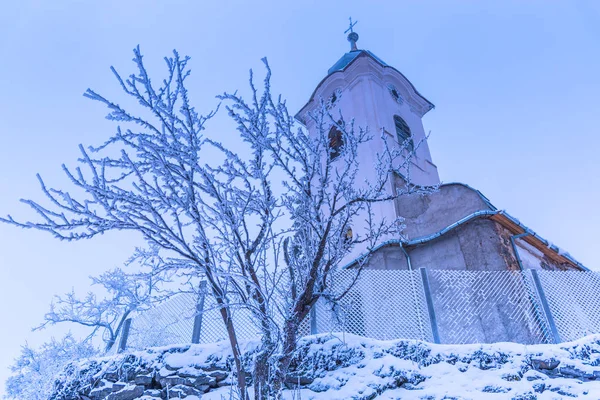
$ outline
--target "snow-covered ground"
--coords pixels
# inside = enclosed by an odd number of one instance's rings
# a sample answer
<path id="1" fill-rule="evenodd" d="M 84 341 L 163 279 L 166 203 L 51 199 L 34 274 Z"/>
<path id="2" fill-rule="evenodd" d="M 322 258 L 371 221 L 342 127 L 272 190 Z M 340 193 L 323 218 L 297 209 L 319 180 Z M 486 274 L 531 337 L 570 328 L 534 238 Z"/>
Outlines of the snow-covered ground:
<path id="1" fill-rule="evenodd" d="M 291 384 L 285 395 L 286 399 L 320 400 L 339 399 L 524 399 L 532 400 L 580 398 L 600 399 L 600 354 L 600 335 L 590 336 L 575 342 L 553 345 L 522 345 L 511 343 L 501 343 L 482 345 L 439 345 L 407 340 L 379 341 L 346 334 L 314 335 L 302 339 L 291 374 L 300 384 Z M 230 352 L 225 341 L 209 345 L 175 346 L 151 349 L 141 352 L 101 360 L 94 374 L 96 383 L 103 381 L 101 376 L 117 366 L 134 365 L 140 375 L 152 376 L 162 387 L 151 389 L 147 384 L 142 399 L 158 399 L 171 381 L 170 391 L 179 397 L 188 381 L 205 393 L 194 394 L 189 391 L 180 398 L 214 400 L 229 399 L 235 391 L 227 383 L 234 380 L 220 371 L 228 372 L 225 364 Z M 258 342 L 246 342 L 244 349 L 250 356 Z M 135 380 L 130 374 L 121 374 L 133 385 Z M 104 390 L 113 384 L 105 379 Z"/>

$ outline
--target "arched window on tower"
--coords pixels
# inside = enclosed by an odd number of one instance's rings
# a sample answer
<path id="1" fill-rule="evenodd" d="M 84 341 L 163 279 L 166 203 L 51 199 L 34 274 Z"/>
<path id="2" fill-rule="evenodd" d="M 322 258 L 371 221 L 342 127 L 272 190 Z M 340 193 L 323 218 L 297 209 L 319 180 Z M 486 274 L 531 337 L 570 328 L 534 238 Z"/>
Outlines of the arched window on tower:
<path id="1" fill-rule="evenodd" d="M 329 139 L 329 157 L 332 161 L 336 159 L 341 153 L 342 148 L 344 144 L 343 135 L 339 128 L 334 124 L 330 129 L 328 137 Z M 341 121 L 338 121 L 338 124 L 341 124 Z"/>
<path id="2" fill-rule="evenodd" d="M 411 131 L 407 124 L 402 118 L 395 114 L 394 118 L 394 122 L 398 141 L 402 144 L 406 141 L 408 141 L 407 146 L 408 150 L 412 151 L 414 147 Z"/>

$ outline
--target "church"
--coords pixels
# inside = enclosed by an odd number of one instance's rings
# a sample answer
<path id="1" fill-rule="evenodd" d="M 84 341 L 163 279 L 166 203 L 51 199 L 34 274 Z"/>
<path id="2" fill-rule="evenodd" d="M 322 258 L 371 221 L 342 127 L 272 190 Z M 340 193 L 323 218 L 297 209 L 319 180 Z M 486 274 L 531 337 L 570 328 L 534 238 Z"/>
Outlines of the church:
<path id="1" fill-rule="evenodd" d="M 587 271 L 579 262 L 512 216 L 494 206 L 481 192 L 465 183 L 442 183 L 428 146 L 422 119 L 434 107 L 402 73 L 369 51 L 357 48 L 358 34 L 350 26 L 348 38 L 352 48 L 333 64 L 296 117 L 309 131 L 317 129 L 308 116 L 320 106 L 321 99 L 325 99 L 343 115 L 353 117 L 356 125 L 369 128 L 370 132 L 383 132 L 382 136 L 375 135 L 368 148 L 359 153 L 360 181 L 374 179 L 376 156 L 384 147 L 383 140 L 398 146 L 408 140 L 413 153 L 410 162 L 410 180 L 398 173 L 387 188 L 392 194 L 408 182 L 413 185 L 437 188 L 429 194 L 401 195 L 393 202 L 377 204 L 375 212 L 389 220 L 403 217 L 405 226 L 403 237 L 391 238 L 380 243 L 370 258 L 359 283 L 347 303 L 350 323 L 335 327 L 319 320 L 320 316 L 312 315 L 311 334 L 337 329 L 379 339 L 410 338 L 429 340 L 441 343 L 488 343 L 502 341 L 529 343 L 557 342 L 561 340 L 539 281 L 537 271 Z M 347 268 L 351 268 L 365 251 L 364 247 L 355 249 L 345 262 Z M 414 302 L 417 311 L 412 320 L 398 320 L 398 314 L 407 315 Z M 389 308 L 386 323 L 372 316 L 385 314 L 384 305 Z M 402 275 L 402 271 L 420 272 L 420 276 Z M 424 324 L 425 319 L 432 327 L 431 333 Z M 400 282 L 409 279 L 410 285 Z"/>
<path id="2" fill-rule="evenodd" d="M 422 119 L 434 107 L 400 71 L 384 62 L 370 51 L 357 48 L 358 34 L 352 31 L 347 39 L 351 42 L 351 51 L 345 54 L 328 70 L 328 74 L 317 86 L 306 105 L 297 113 L 296 118 L 313 130 L 307 115 L 319 105 L 319 99 L 335 99 L 335 106 L 344 115 L 352 116 L 358 126 L 368 127 L 373 132 L 384 131 L 389 138 L 400 143 L 407 139 L 419 144 L 411 161 L 411 184 L 426 186 L 438 186 L 439 190 L 427 196 L 417 195 L 400 196 L 394 203 L 380 207 L 379 212 L 390 219 L 401 217 L 405 219 L 405 240 L 382 244 L 375 258 L 370 263 L 371 268 L 394 269 L 422 268 L 464 270 L 513 270 L 534 269 L 557 270 L 587 270 L 584 266 L 505 212 L 498 209 L 480 192 L 464 183 L 441 183 L 428 146 Z M 375 154 L 382 146 L 362 153 L 360 163 L 368 166 L 376 163 Z M 397 175 L 395 185 L 404 185 L 403 177 Z M 369 168 L 364 168 L 365 178 L 369 179 Z"/>

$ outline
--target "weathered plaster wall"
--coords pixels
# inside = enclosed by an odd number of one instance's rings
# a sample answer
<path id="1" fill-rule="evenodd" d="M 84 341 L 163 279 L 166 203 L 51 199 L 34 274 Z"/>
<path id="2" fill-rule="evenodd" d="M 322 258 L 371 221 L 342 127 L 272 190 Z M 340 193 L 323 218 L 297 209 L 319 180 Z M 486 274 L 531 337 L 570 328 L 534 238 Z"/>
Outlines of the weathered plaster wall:
<path id="1" fill-rule="evenodd" d="M 461 226 L 441 237 L 428 243 L 409 250 L 413 268 L 462 270 L 481 271 L 501 271 L 509 269 L 511 264 L 507 264 L 505 245 L 498 234 L 496 223 L 487 219 L 476 219 Z"/>
<path id="2" fill-rule="evenodd" d="M 410 239 L 430 235 L 444 228 L 477 211 L 486 210 L 492 210 L 489 206 L 481 197 L 478 192 L 467 186 L 459 184 L 449 184 L 440 186 L 438 191 L 426 196 L 416 195 L 401 196 L 395 201 L 396 213 L 405 219 L 406 228 L 404 233 Z"/>
<path id="3" fill-rule="evenodd" d="M 407 249 L 413 269 L 423 268 L 434 269 L 480 271 L 495 271 L 514 270 L 518 269 L 516 260 L 512 254 L 510 243 L 507 239 L 499 234 L 500 226 L 490 219 L 475 219 L 440 237 L 419 246 Z M 398 245 L 390 245 L 379 250 L 369 261 L 368 268 L 377 269 L 409 269 L 405 254 Z"/>
<path id="4" fill-rule="evenodd" d="M 367 268 L 382 270 L 392 270 L 397 269 L 406 270 L 408 269 L 408 265 L 406 257 L 401 248 L 397 245 L 393 244 L 393 245 L 386 246 L 378 250 L 370 259 Z"/>

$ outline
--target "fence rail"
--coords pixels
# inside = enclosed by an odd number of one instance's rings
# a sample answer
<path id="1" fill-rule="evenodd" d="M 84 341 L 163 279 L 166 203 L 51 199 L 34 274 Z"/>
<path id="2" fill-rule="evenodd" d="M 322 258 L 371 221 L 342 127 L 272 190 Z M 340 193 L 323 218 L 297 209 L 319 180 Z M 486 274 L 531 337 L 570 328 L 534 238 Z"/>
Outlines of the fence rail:
<path id="1" fill-rule="evenodd" d="M 600 333 L 600 273 L 530 270 L 521 272 L 509 271 L 466 271 L 421 269 L 417 271 L 397 270 L 365 270 L 350 292 L 336 305 L 319 300 L 310 315 L 302 324 L 298 332 L 300 337 L 313 333 L 346 332 L 377 339 L 414 339 L 451 344 L 508 341 L 526 344 L 549 343 L 574 340 L 592 333 Z M 213 297 L 207 294 L 205 285 L 198 294 L 185 293 L 175 296 L 158 307 L 135 316 L 128 323 L 119 342 L 119 350 L 181 343 L 209 343 L 227 338 L 221 315 Z M 231 312 L 239 340 L 253 338 L 261 333 L 248 309 L 234 307 Z M 353 276 L 351 272 L 341 272 L 332 277 L 331 286 L 335 290 L 347 286 Z"/>

